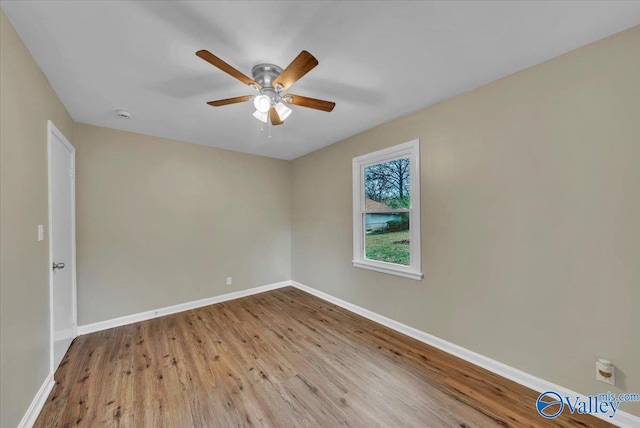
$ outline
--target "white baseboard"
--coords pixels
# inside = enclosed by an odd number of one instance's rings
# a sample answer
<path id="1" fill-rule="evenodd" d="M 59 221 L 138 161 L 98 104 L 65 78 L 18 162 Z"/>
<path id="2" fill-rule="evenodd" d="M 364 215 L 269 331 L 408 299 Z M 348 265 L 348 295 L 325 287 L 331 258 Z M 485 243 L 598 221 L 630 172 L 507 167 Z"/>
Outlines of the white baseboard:
<path id="1" fill-rule="evenodd" d="M 52 372 L 46 378 L 34 398 L 19 424 L 18 423 L 18 428 L 31 428 L 34 424 L 42 409 L 49 395 L 55 384 Z"/>
<path id="2" fill-rule="evenodd" d="M 512 367 L 427 333 L 381 315 L 323 292 L 291 280 L 291 285 L 299 289 L 385 326 L 471 363 L 541 393 L 550 390 L 558 392 L 562 396 L 584 396 L 568 389 L 534 376 Z M 640 418 L 624 411 L 618 410 L 613 420 L 605 415 L 593 415 L 620 427 L 627 428 L 640 427 Z"/>
<path id="3" fill-rule="evenodd" d="M 264 292 L 291 285 L 291 281 L 282 281 L 284 282 L 275 283 L 234 292 L 222 295 L 184 303 L 158 309 L 125 316 L 95 323 L 77 326 L 77 335 L 83 335 L 112 328 L 134 323 L 164 316 L 213 304 L 219 303 Z"/>
<path id="4" fill-rule="evenodd" d="M 72 327 L 67 329 L 55 332 L 54 333 L 54 339 L 53 337 L 54 342 L 68 338 L 74 338 L 75 336 L 73 326 Z"/>

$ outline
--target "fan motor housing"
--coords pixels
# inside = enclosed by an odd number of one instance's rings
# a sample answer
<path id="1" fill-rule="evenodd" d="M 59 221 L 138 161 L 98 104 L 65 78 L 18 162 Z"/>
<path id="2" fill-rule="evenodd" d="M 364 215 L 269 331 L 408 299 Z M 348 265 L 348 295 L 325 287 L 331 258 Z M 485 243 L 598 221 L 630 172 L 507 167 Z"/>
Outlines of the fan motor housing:
<path id="1" fill-rule="evenodd" d="M 273 81 L 282 73 L 283 69 L 277 65 L 266 63 L 262 63 L 254 66 L 252 72 L 253 80 L 259 84 L 263 88 L 273 88 Z"/>

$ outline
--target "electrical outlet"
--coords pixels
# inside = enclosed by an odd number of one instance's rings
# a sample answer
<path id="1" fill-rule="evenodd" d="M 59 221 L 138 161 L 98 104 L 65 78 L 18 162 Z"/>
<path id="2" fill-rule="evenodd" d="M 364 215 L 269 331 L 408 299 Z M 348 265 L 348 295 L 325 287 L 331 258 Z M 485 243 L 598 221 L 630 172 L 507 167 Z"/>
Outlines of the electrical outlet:
<path id="1" fill-rule="evenodd" d="M 227 277 L 226 281 L 226 285 L 232 285 L 232 277 Z"/>
<path id="2" fill-rule="evenodd" d="M 609 360 L 603 359 L 598 359 L 596 362 L 596 380 L 613 385 L 615 385 L 615 368 Z"/>

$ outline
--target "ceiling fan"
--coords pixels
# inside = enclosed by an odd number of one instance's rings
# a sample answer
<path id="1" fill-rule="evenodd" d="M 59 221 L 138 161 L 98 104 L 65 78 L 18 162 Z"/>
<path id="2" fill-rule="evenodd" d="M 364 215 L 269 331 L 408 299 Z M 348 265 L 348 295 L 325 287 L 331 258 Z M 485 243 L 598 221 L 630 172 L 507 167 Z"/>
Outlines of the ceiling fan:
<path id="1" fill-rule="evenodd" d="M 216 107 L 253 100 L 256 110 L 252 116 L 266 124 L 269 120 L 272 125 L 281 125 L 291 113 L 291 109 L 284 104 L 290 104 L 330 112 L 335 108 L 335 103 L 284 92 L 298 80 L 319 64 L 317 59 L 308 52 L 303 50 L 285 69 L 273 64 L 263 63 L 255 65 L 252 70 L 252 79 L 206 50 L 201 50 L 195 53 L 199 57 L 257 91 L 260 95 L 247 95 L 207 102 L 207 104 Z"/>

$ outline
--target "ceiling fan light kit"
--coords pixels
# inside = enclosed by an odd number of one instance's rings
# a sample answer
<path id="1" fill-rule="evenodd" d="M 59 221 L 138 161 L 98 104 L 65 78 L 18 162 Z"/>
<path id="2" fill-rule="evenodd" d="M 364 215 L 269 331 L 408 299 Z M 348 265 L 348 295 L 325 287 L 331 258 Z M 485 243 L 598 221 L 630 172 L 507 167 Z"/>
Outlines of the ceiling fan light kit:
<path id="1" fill-rule="evenodd" d="M 256 96 L 242 96 L 213 101 L 206 103 L 215 107 L 253 100 L 256 111 L 252 114 L 259 121 L 273 125 L 280 125 L 291 115 L 292 111 L 285 103 L 330 112 L 335 107 L 335 103 L 327 101 L 290 94 L 283 94 L 289 87 L 306 74 L 318 64 L 318 60 L 306 51 L 302 51 L 284 70 L 276 65 L 267 63 L 258 64 L 252 68 L 252 79 L 245 75 L 216 56 L 205 50 L 200 50 L 196 55 L 260 93 Z"/>

